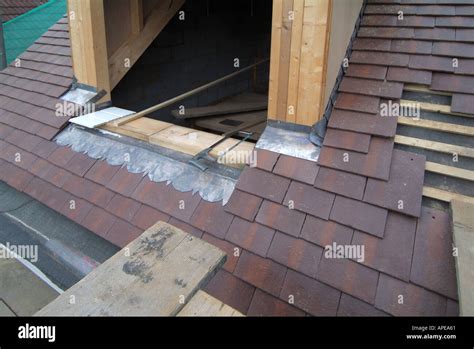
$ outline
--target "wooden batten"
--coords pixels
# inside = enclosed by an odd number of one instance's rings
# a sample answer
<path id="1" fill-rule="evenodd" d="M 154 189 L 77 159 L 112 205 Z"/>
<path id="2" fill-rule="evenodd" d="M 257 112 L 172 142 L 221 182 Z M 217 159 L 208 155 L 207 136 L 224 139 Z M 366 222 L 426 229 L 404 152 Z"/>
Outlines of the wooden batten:
<path id="1" fill-rule="evenodd" d="M 273 6 L 272 41 L 269 98 L 269 119 L 278 120 L 306 125 L 312 125 L 322 117 L 325 77 L 328 53 L 328 45 L 332 0 L 275 0 Z"/>
<path id="2" fill-rule="evenodd" d="M 68 7 L 72 57 L 74 74 L 79 83 L 95 87 L 98 91 L 105 90 L 107 95 L 101 101 L 110 100 L 110 93 L 111 89 L 109 77 L 107 49 L 105 29 L 104 6 L 103 0 L 68 0 Z"/>

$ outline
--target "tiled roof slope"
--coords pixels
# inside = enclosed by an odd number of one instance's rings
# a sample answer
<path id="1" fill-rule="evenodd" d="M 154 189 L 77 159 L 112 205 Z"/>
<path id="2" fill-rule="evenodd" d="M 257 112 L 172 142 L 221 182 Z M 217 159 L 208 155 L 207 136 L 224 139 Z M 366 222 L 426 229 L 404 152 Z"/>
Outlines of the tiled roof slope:
<path id="1" fill-rule="evenodd" d="M 6 22 L 31 10 L 47 2 L 49 0 L 0 0 L 0 14 L 2 17 L 2 21 Z"/>
<path id="2" fill-rule="evenodd" d="M 58 146 L 49 140 L 63 123 L 56 120 L 53 111 L 22 96 L 22 92 L 46 96 L 60 86 L 65 90 L 71 71 L 60 54 L 39 54 L 43 45 L 54 45 L 52 32 L 31 54 L 21 68 L 8 68 L 7 74 L 14 81 L 1 86 L 0 179 L 36 198 L 97 234 L 120 246 L 124 245 L 158 220 L 165 220 L 227 251 L 228 261 L 206 288 L 209 293 L 240 311 L 250 315 L 458 315 L 456 284 L 448 213 L 421 207 L 421 202 L 425 160 L 422 156 L 392 149 L 397 119 L 377 116 L 380 100 L 400 98 L 405 80 L 435 81 L 444 57 L 434 50 L 436 41 L 456 44 L 456 37 L 469 39 L 465 32 L 474 14 L 474 5 L 450 5 L 455 1 L 411 1 L 400 4 L 384 1 L 368 5 L 336 106 L 332 114 L 319 164 L 265 151 L 258 152 L 258 167 L 245 169 L 227 206 L 202 201 L 198 194 L 182 193 L 163 183 L 154 183 L 147 178 Z M 462 89 L 467 99 L 474 95 L 467 90 L 473 84 L 461 82 L 472 77 L 472 61 L 464 57 L 463 73 L 442 71 L 450 77 L 437 81 L 438 88 Z M 323 247 L 334 242 L 340 245 L 352 244 L 365 245 L 365 261 L 325 258 Z M 384 15 L 395 15 L 401 7 L 407 20 L 403 28 Z M 429 66 L 408 66 L 424 55 Z M 16 78 L 24 85 L 12 91 Z"/>

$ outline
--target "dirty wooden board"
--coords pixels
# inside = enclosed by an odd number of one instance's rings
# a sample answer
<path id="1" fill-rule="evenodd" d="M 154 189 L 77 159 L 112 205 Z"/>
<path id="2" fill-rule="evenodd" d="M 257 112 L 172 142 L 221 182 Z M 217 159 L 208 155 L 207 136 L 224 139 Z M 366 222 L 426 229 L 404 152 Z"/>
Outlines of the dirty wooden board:
<path id="1" fill-rule="evenodd" d="M 196 294 L 184 307 L 178 314 L 178 316 L 219 316 L 223 317 L 236 316 L 244 316 L 240 312 L 225 304 L 200 289 Z"/>
<path id="2" fill-rule="evenodd" d="M 36 316 L 173 316 L 179 313 L 184 305 L 214 274 L 225 261 L 225 253 L 202 240 L 196 238 L 164 222 L 158 222 L 119 252 L 97 268 L 51 303 L 38 312 Z M 73 305 L 70 300 L 74 299 Z"/>
<path id="3" fill-rule="evenodd" d="M 458 255 L 455 259 L 456 263 L 457 279 L 459 299 L 460 315 L 465 316 L 474 316 L 474 230 L 474 205 L 460 201 L 451 201 L 451 210 L 453 230 L 453 238 L 455 247 L 458 249 Z"/>

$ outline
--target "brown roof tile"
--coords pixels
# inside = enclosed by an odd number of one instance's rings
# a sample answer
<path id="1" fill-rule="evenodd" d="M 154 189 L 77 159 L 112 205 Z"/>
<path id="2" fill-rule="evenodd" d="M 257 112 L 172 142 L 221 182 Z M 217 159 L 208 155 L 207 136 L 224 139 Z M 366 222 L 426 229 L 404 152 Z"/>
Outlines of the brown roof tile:
<path id="1" fill-rule="evenodd" d="M 414 30 L 414 38 L 422 40 L 429 40 L 450 41 L 455 40 L 455 29 L 441 28 L 428 29 L 424 28 L 418 28 Z"/>
<path id="2" fill-rule="evenodd" d="M 337 315 L 340 316 L 347 316 L 351 317 L 362 316 L 374 316 L 378 317 L 383 316 L 388 316 L 387 314 L 377 309 L 372 305 L 366 303 L 358 299 L 344 293 L 342 293 L 338 310 Z"/>
<path id="3" fill-rule="evenodd" d="M 286 273 L 286 268 L 268 259 L 263 258 L 246 251 L 243 251 L 237 264 L 234 274 L 238 277 L 247 282 L 275 296 L 279 295 Z"/>
<path id="4" fill-rule="evenodd" d="M 466 43 L 444 42 L 435 42 L 433 45 L 433 54 L 436 55 L 453 57 L 457 57 L 474 58 L 474 45 Z"/>
<path id="5" fill-rule="evenodd" d="M 224 238 L 231 224 L 234 216 L 226 212 L 225 213 L 223 206 L 220 204 L 211 203 L 201 200 L 189 222 L 194 226 L 219 238 Z"/>
<path id="6" fill-rule="evenodd" d="M 415 283 L 428 289 L 449 297 L 453 299 L 457 299 L 457 291 L 456 274 L 453 254 L 451 220 L 449 214 L 438 210 L 427 208 L 423 208 L 420 220 L 418 221 L 410 280 Z"/>
<path id="7" fill-rule="evenodd" d="M 292 179 L 309 184 L 313 184 L 319 169 L 316 163 L 313 161 L 306 160 L 284 155 L 281 155 L 273 171 L 278 175 Z"/>
<path id="8" fill-rule="evenodd" d="M 90 211 L 95 207 L 87 201 L 71 195 L 68 199 L 62 210 L 59 212 L 65 216 L 77 223 L 81 224 Z"/>
<path id="9" fill-rule="evenodd" d="M 149 228 L 157 222 L 159 221 L 168 222 L 170 218 L 169 216 L 157 210 L 146 205 L 141 205 L 136 212 L 131 220 L 131 223 L 140 229 L 145 230 Z M 176 222 L 172 225 L 178 226 L 177 227 L 191 233 L 189 230 L 183 229 L 184 228 L 177 225 Z"/>
<path id="10" fill-rule="evenodd" d="M 315 316 L 335 316 L 337 311 L 339 301 L 341 292 L 318 281 L 299 273 L 289 270 L 288 271 L 282 289 L 280 297 L 283 300 L 289 302 L 293 302 L 295 306 Z"/>
<path id="11" fill-rule="evenodd" d="M 367 179 L 368 178 L 328 168 L 321 168 L 315 182 L 315 186 L 318 188 L 355 199 L 362 200 Z"/>
<path id="12" fill-rule="evenodd" d="M 107 184 L 106 187 L 125 196 L 129 196 L 133 193 L 135 189 L 142 179 L 144 175 L 140 174 L 131 173 L 127 171 L 126 167 L 121 167 Z"/>
<path id="13" fill-rule="evenodd" d="M 351 243 L 353 233 L 353 229 L 337 223 L 333 221 L 329 221 L 310 216 L 307 216 L 303 227 L 301 233 L 300 237 L 304 239 L 317 244 L 322 247 L 326 247 L 327 245 L 331 245 L 335 242 L 340 245 L 346 245 Z"/>
<path id="14" fill-rule="evenodd" d="M 303 224 L 305 217 L 303 213 L 293 210 L 281 205 L 268 201 L 264 201 L 256 218 L 257 222 L 297 237 L 299 234 Z"/>
<path id="15" fill-rule="evenodd" d="M 380 98 L 376 97 L 366 96 L 354 94 L 344 93 L 339 93 L 336 100 L 335 107 L 339 109 L 362 112 L 365 113 L 376 114 L 379 112 Z M 370 133 L 369 131 L 364 133 Z M 333 109 L 333 114 L 335 112 Z M 331 120 L 333 117 L 331 115 Z"/>
<path id="16" fill-rule="evenodd" d="M 314 278 L 316 274 L 323 250 L 322 248 L 315 245 L 304 240 L 291 237 L 291 236 L 277 232 L 274 237 L 269 250 L 268 251 L 268 257 L 283 265 Z"/>
<path id="17" fill-rule="evenodd" d="M 225 211 L 248 220 L 253 221 L 259 209 L 263 199 L 253 195 L 243 192 L 239 190 L 235 189 L 230 198 L 228 202 L 224 207 Z"/>
<path id="18" fill-rule="evenodd" d="M 392 83 L 390 82 L 353 78 L 348 77 L 343 79 L 339 88 L 340 91 L 345 92 L 379 97 L 383 97 L 388 98 L 397 99 L 401 98 L 403 89 L 403 84 L 399 83 Z"/>
<path id="19" fill-rule="evenodd" d="M 352 150 L 357 152 L 366 153 L 368 152 L 371 138 L 370 135 L 366 134 L 349 131 L 334 129 L 329 128 L 326 133 L 323 144 L 326 146 L 342 149 Z"/>
<path id="20" fill-rule="evenodd" d="M 380 114 L 370 114 L 344 110 L 334 109 L 329 120 L 328 127 L 359 132 L 378 136 L 391 137 L 395 136 L 397 128 L 397 118 L 389 118 L 380 116 Z"/>
<path id="21" fill-rule="evenodd" d="M 288 179 L 257 169 L 247 167 L 240 176 L 236 188 L 249 193 L 259 196 L 263 198 L 281 203 L 284 197 L 290 182 Z"/>
<path id="22" fill-rule="evenodd" d="M 110 201 L 106 208 L 106 210 L 123 219 L 130 222 L 137 212 L 141 205 L 136 201 L 123 196 L 117 193 Z"/>
<path id="23" fill-rule="evenodd" d="M 374 65 L 358 64 L 354 63 L 361 63 L 362 57 L 362 52 L 354 52 L 351 58 L 353 59 L 346 72 L 346 76 L 362 78 L 366 78 L 380 80 L 384 80 L 387 72 L 387 67 Z M 354 56 L 359 57 L 354 60 Z M 374 62 L 370 61 L 372 64 L 376 64 Z"/>
<path id="24" fill-rule="evenodd" d="M 452 72 L 454 71 L 452 60 L 451 58 L 441 57 L 436 56 L 414 55 L 410 56 L 409 68 L 414 69 L 433 71 Z"/>
<path id="25" fill-rule="evenodd" d="M 284 204 L 291 209 L 295 209 L 324 219 L 328 219 L 335 196 L 335 195 L 326 191 L 323 191 L 308 185 L 293 181 L 290 186 L 284 201 Z"/>
<path id="26" fill-rule="evenodd" d="M 420 216 L 425 167 L 425 156 L 398 150 L 393 150 L 389 181 L 377 180 L 369 178 L 367 184 L 364 197 L 364 201 L 399 212 L 402 212 L 408 215 L 418 217 Z"/>
<path id="27" fill-rule="evenodd" d="M 105 161 L 96 161 L 92 167 L 88 170 L 84 177 L 95 182 L 99 184 L 103 185 L 107 185 L 121 167 L 115 166 L 111 166 Z"/>
<path id="28" fill-rule="evenodd" d="M 229 306 L 244 314 L 246 314 L 253 296 L 255 288 L 241 280 L 224 270 L 219 270 L 217 273 L 204 288 L 204 291 Z"/>
<path id="29" fill-rule="evenodd" d="M 386 66 L 395 66 L 406 67 L 408 64 L 409 56 L 405 54 L 398 53 L 362 51 L 354 51 L 351 56 L 350 61 L 350 66 L 354 63 L 367 63 L 384 66 L 385 67 L 368 66 L 372 69 L 366 69 L 365 74 L 367 76 L 363 76 L 364 74 L 355 75 L 353 74 L 347 74 L 347 76 L 351 76 L 367 78 L 380 80 L 384 80 L 386 72 Z"/>
<path id="30" fill-rule="evenodd" d="M 256 166 L 261 169 L 271 172 L 278 159 L 279 155 L 279 153 L 277 153 L 262 149 L 258 149 L 256 153 Z"/>
<path id="31" fill-rule="evenodd" d="M 375 27 L 361 27 L 358 32 L 358 37 L 379 38 L 396 38 L 400 39 L 405 38 L 407 39 L 415 37 L 415 33 L 413 28 L 409 28 Z M 424 29 L 419 29 L 422 30 Z"/>
<path id="32" fill-rule="evenodd" d="M 323 254 L 317 274 L 317 279 L 335 288 L 358 298 L 372 304 L 374 303 L 379 274 L 380 273 L 347 259 L 326 258 L 326 250 Z"/>
<path id="33" fill-rule="evenodd" d="M 388 180 L 393 147 L 393 139 L 388 139 L 376 137 L 372 137 L 368 153 L 366 154 L 333 148 L 326 146 L 322 148 L 318 161 L 321 166 L 328 167 L 374 178 Z"/>
<path id="34" fill-rule="evenodd" d="M 356 38 L 354 41 L 353 45 L 353 49 L 358 50 L 381 51 L 390 51 L 391 44 L 391 40 L 381 39 L 360 38 Z"/>
<path id="35" fill-rule="evenodd" d="M 462 76 L 450 74 L 434 73 L 433 75 L 432 82 L 430 88 L 434 90 L 444 91 L 449 92 L 456 92 L 470 94 L 474 94 L 474 76 Z"/>
<path id="36" fill-rule="evenodd" d="M 472 95 L 460 94 L 453 94 L 452 98 L 451 111 L 454 112 L 461 113 L 474 114 L 474 96 Z"/>
<path id="37" fill-rule="evenodd" d="M 83 177 L 89 169 L 93 166 L 96 161 L 96 160 L 84 154 L 80 153 L 75 153 L 75 154 L 71 159 L 66 166 L 67 170 L 79 176 Z"/>
<path id="38" fill-rule="evenodd" d="M 395 81 L 416 84 L 426 85 L 430 85 L 431 81 L 432 73 L 429 71 L 423 71 L 411 69 L 403 68 L 390 67 L 387 76 L 387 80 L 391 81 Z"/>
<path id="39" fill-rule="evenodd" d="M 377 289 L 377 293 L 375 303 L 376 307 L 390 314 L 397 316 L 411 316 L 415 315 L 422 316 L 444 316 L 446 311 L 446 298 L 440 296 L 415 285 L 401 281 L 381 273 Z"/>
<path id="40" fill-rule="evenodd" d="M 217 247 L 226 253 L 227 258 L 225 264 L 223 265 L 223 269 L 229 271 L 227 272 L 233 273 L 243 251 L 241 248 L 229 242 L 215 237 L 209 234 L 203 233 L 202 239 Z M 176 226 L 179 228 L 185 230 L 181 226 L 177 225 L 171 219 L 169 223 Z M 190 232 L 188 229 L 184 231 Z"/>
<path id="41" fill-rule="evenodd" d="M 246 316 L 291 316 L 289 317 L 305 316 L 304 312 L 292 306 L 286 302 L 284 302 L 264 292 L 259 289 L 256 289 L 253 297 L 248 311 Z"/>
<path id="42" fill-rule="evenodd" d="M 88 229 L 95 233 L 104 238 L 117 219 L 117 218 L 103 209 L 98 207 L 93 207 L 84 219 L 81 224 Z"/>
<path id="43" fill-rule="evenodd" d="M 384 238 L 382 239 L 363 233 L 356 231 L 351 244 L 365 246 L 365 257 L 362 263 L 372 268 L 403 280 L 408 281 L 410 276 L 416 224 L 416 220 L 400 214 L 394 213 L 389 213 L 385 231 Z"/>
<path id="44" fill-rule="evenodd" d="M 252 223 L 240 218 L 235 217 L 227 233 L 226 238 L 229 241 L 243 248 L 261 256 L 265 257 L 272 241 L 275 231 L 257 223 Z"/>
<path id="45" fill-rule="evenodd" d="M 431 54 L 432 50 L 432 43 L 428 41 L 414 40 L 392 40 L 391 45 L 391 51 L 394 52 L 404 53 L 423 54 Z"/>
<path id="46" fill-rule="evenodd" d="M 336 196 L 330 217 L 333 220 L 337 222 L 368 233 L 380 237 L 384 236 L 385 227 L 387 216 L 387 210 L 361 202 L 356 200 L 350 199 L 340 196 Z"/>

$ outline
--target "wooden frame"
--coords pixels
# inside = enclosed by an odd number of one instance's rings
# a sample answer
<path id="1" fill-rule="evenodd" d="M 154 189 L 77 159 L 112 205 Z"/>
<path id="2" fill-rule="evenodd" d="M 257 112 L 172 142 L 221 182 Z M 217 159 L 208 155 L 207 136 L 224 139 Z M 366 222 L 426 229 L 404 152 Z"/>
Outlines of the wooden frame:
<path id="1" fill-rule="evenodd" d="M 110 100 L 110 93 L 111 89 L 109 77 L 106 43 L 104 8 L 103 0 L 68 0 L 68 7 L 71 45 L 74 74 L 79 83 L 94 87 L 99 91 L 106 90 L 106 95 L 101 101 Z"/>

